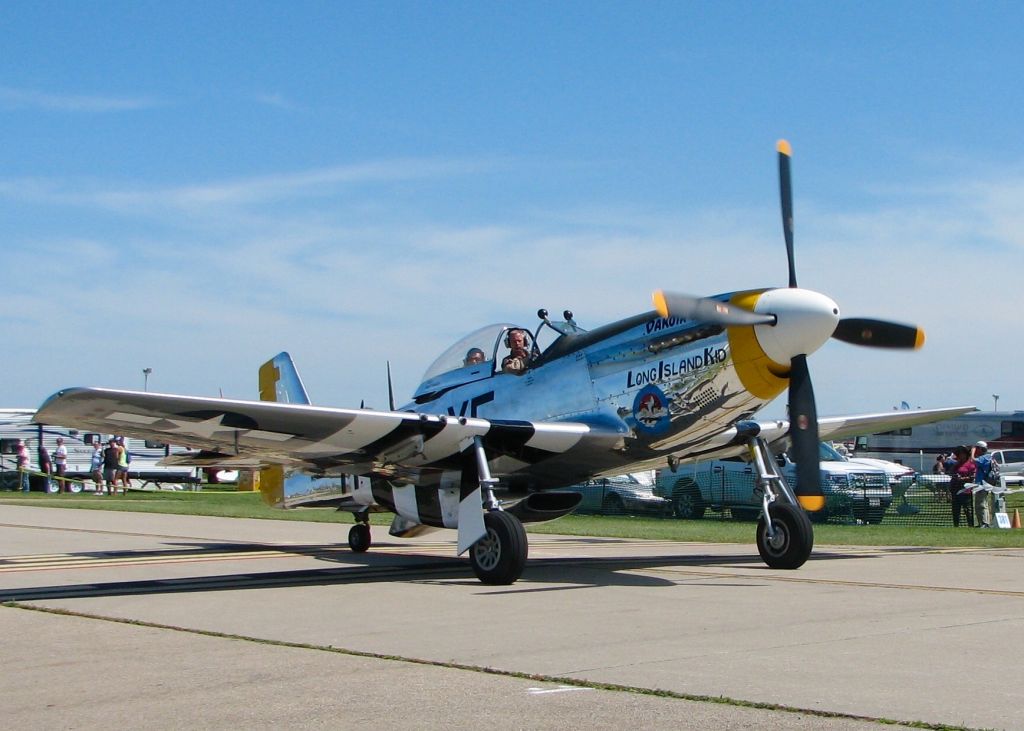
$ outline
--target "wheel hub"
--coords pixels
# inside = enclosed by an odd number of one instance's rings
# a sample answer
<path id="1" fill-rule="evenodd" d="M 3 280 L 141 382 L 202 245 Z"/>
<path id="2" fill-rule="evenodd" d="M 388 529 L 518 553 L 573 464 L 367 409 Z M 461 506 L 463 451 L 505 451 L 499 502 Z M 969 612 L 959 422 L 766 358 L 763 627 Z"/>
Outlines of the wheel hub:
<path id="1" fill-rule="evenodd" d="M 499 562 L 501 555 L 501 549 L 500 542 L 496 533 L 493 528 L 488 528 L 486 535 L 475 544 L 473 550 L 475 559 L 480 567 L 485 570 L 492 570 L 496 568 Z"/>
<path id="2" fill-rule="evenodd" d="M 767 547 L 773 551 L 781 553 L 783 552 L 788 542 L 789 537 L 786 528 L 781 522 L 773 521 L 771 526 L 774 530 L 774 534 L 770 536 L 766 535 L 766 539 Z"/>

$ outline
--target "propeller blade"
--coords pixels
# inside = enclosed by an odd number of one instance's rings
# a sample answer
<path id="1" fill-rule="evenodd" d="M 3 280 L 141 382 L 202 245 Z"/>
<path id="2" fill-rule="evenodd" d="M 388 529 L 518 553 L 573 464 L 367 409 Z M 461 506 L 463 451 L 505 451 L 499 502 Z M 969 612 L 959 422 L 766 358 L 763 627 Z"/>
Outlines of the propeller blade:
<path id="1" fill-rule="evenodd" d="M 918 349 L 923 346 L 925 339 L 924 331 L 914 326 L 885 321 L 861 318 L 845 318 L 840 320 L 832 337 L 851 344 L 874 347 L 900 349 Z"/>
<path id="2" fill-rule="evenodd" d="M 652 295 L 656 310 L 663 317 L 671 316 L 731 326 L 767 324 L 775 324 L 777 318 L 773 315 L 759 314 L 718 300 L 659 290 Z"/>
<path id="3" fill-rule="evenodd" d="M 777 144 L 779 163 L 780 195 L 783 227 L 787 251 L 789 274 L 789 288 L 797 288 L 794 253 L 794 227 L 790 162 L 792 153 L 790 144 L 785 140 L 779 140 Z"/>
<path id="4" fill-rule="evenodd" d="M 824 498 L 820 482 L 819 447 L 819 430 L 813 389 L 808 368 L 806 355 L 798 355 L 791 360 L 789 395 L 791 459 L 796 463 L 797 478 L 794 491 L 802 507 L 809 511 L 817 511 L 824 507 Z"/>

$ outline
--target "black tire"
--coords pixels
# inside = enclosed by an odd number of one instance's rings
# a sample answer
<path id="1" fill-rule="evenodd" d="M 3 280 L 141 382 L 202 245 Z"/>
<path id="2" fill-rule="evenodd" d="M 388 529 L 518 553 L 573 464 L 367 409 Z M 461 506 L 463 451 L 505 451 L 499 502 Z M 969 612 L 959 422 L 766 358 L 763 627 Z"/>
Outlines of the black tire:
<path id="1" fill-rule="evenodd" d="M 767 523 L 763 515 L 758 523 L 756 537 L 758 550 L 762 559 L 770 568 L 791 570 L 801 567 L 809 556 L 813 547 L 813 528 L 805 512 L 800 508 L 788 503 L 773 503 L 769 508 L 775 539 L 769 540 L 767 530 Z"/>
<path id="2" fill-rule="evenodd" d="M 509 513 L 501 511 L 489 511 L 483 515 L 486 534 L 470 548 L 470 561 L 474 574 L 482 583 L 490 585 L 508 585 L 514 583 L 521 575 L 526 563 L 528 551 L 528 543 L 526 533 L 521 522 Z"/>
<path id="3" fill-rule="evenodd" d="M 351 550 L 356 553 L 364 553 L 370 548 L 372 541 L 370 527 L 367 523 L 357 523 L 351 527 L 348 538 L 349 545 Z"/>
<path id="4" fill-rule="evenodd" d="M 705 513 L 706 506 L 701 496 L 700 491 L 696 484 L 687 480 L 678 482 L 674 490 L 672 499 L 673 515 L 680 519 L 702 519 Z"/>
<path id="5" fill-rule="evenodd" d="M 625 515 L 625 508 L 621 497 L 618 494 L 612 493 L 605 496 L 602 505 L 602 513 L 608 515 Z"/>

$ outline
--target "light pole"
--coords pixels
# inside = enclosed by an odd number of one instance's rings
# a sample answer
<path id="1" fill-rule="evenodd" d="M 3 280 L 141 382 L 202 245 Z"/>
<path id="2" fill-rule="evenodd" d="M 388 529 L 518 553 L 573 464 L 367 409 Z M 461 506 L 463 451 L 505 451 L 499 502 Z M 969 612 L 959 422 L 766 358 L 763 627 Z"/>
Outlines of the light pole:
<path id="1" fill-rule="evenodd" d="M 998 403 L 999 395 L 997 394 L 993 394 L 992 396 L 994 400 L 994 409 L 992 410 L 997 411 L 998 409 L 997 407 Z"/>
<path id="2" fill-rule="evenodd" d="M 143 368 L 142 373 L 143 371 L 144 377 L 144 390 L 148 392 L 148 379 L 153 370 L 152 368 L 146 367 L 148 368 Z"/>

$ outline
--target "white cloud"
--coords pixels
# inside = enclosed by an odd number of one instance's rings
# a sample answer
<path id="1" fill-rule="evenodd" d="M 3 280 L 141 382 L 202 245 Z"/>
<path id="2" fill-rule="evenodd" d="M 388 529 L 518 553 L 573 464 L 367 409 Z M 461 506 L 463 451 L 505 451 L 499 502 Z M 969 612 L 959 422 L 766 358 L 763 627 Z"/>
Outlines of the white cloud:
<path id="1" fill-rule="evenodd" d="M 494 169 L 498 161 L 410 159 L 397 159 L 321 168 L 297 172 L 254 176 L 240 179 L 182 186 L 117 188 L 90 181 L 69 181 L 28 178 L 0 180 L 0 196 L 40 204 L 77 206 L 139 217 L 160 215 L 180 217 L 184 214 L 206 217 L 213 222 L 239 223 L 236 214 L 247 209 L 245 217 L 249 220 L 259 220 L 261 227 L 274 219 L 262 215 L 253 206 L 278 202 L 296 203 L 301 200 L 322 198 L 361 186 L 470 176 Z"/>
<path id="2" fill-rule="evenodd" d="M 116 97 L 112 96 L 56 93 L 0 86 L 0 108 L 11 110 L 39 110 L 86 113 L 100 113 L 134 111 L 161 106 L 165 103 L 153 97 L 144 96 L 132 97 Z"/>

